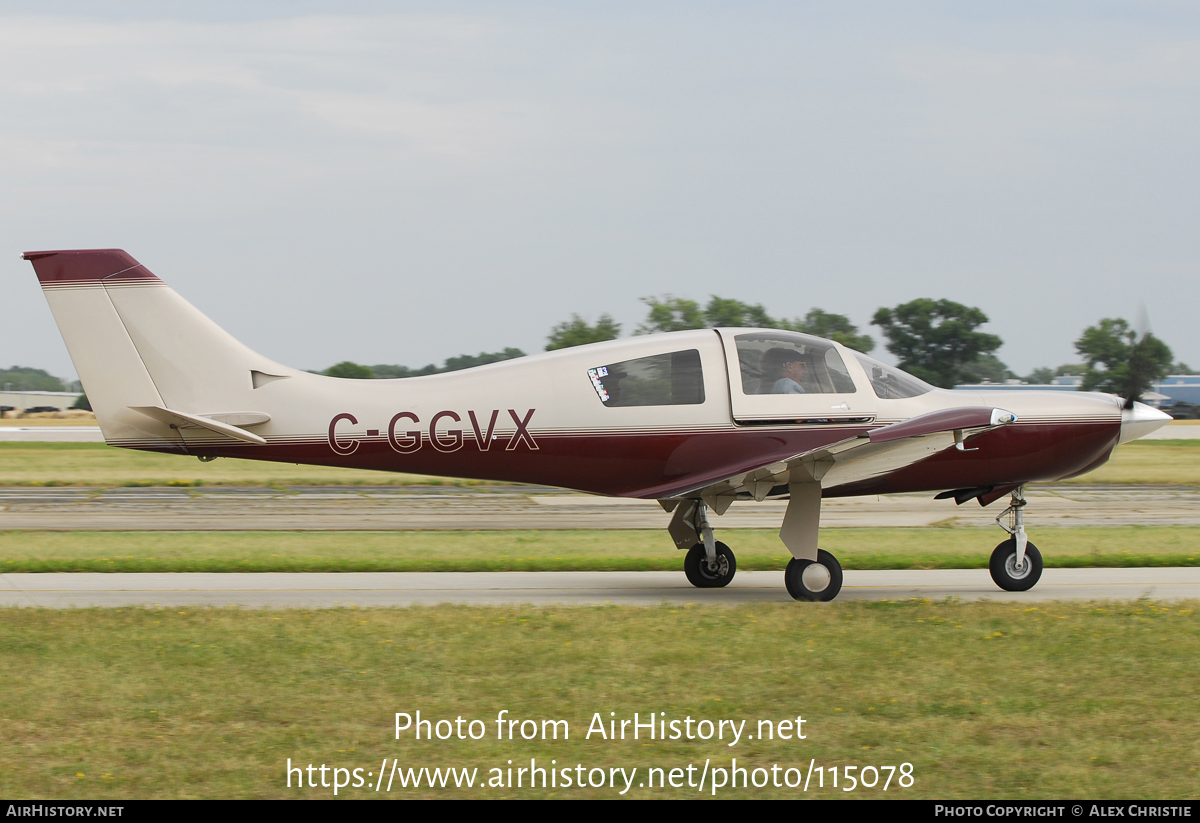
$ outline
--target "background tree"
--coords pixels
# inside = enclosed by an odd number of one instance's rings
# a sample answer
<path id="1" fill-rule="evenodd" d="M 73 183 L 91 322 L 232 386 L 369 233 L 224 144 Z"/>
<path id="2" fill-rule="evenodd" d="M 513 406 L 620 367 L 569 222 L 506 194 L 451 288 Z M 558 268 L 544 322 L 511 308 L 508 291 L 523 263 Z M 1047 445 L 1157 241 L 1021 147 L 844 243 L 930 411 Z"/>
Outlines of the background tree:
<path id="1" fill-rule="evenodd" d="M 602 314 L 595 325 L 590 325 L 577 314 L 572 314 L 571 320 L 560 323 L 551 330 L 545 350 L 549 351 L 615 339 L 619 336 L 620 326 L 607 314 Z"/>
<path id="2" fill-rule="evenodd" d="M 700 328 L 772 328 L 796 331 L 834 340 L 858 351 L 869 352 L 874 348 L 874 341 L 869 335 L 859 334 L 856 326 L 845 316 L 826 312 L 818 308 L 811 309 L 803 319 L 789 320 L 772 318 L 761 304 L 749 304 L 736 299 L 712 295 L 702 311 L 697 302 L 668 295 L 661 298 L 642 298 L 650 308 L 646 322 L 638 327 L 637 334 L 672 331 Z"/>
<path id="3" fill-rule="evenodd" d="M 833 340 L 859 352 L 868 353 L 876 346 L 871 335 L 858 334 L 858 329 L 846 316 L 826 312 L 819 308 L 812 308 L 804 318 L 792 321 L 780 320 L 776 327 L 784 328 Z"/>
<path id="4" fill-rule="evenodd" d="M 464 355 L 448 358 L 440 372 L 450 372 L 525 356 L 524 352 L 518 348 L 508 347 L 501 351 L 492 353 L 482 352 L 477 355 Z"/>
<path id="5" fill-rule="evenodd" d="M 777 322 L 768 315 L 761 304 L 750 305 L 735 299 L 723 298 L 713 295 L 704 310 L 703 316 L 705 325 L 712 328 L 723 327 L 759 327 L 768 328 L 777 327 Z"/>
<path id="6" fill-rule="evenodd" d="M 369 367 L 374 378 L 379 379 L 388 379 L 403 378 L 425 374 L 437 373 L 438 369 L 435 364 L 429 364 L 421 370 L 414 370 L 406 366 L 390 364 L 377 364 Z"/>
<path id="7" fill-rule="evenodd" d="M 972 383 L 1002 383 L 1009 379 L 1013 379 L 1017 376 L 1001 361 L 993 354 L 983 354 L 964 366 L 961 373 L 963 382 Z"/>
<path id="8" fill-rule="evenodd" d="M 431 363 L 419 369 L 413 369 L 403 365 L 379 364 L 368 367 L 346 361 L 331 367 L 320 373 L 332 376 L 359 379 L 388 379 L 414 377 L 455 371 L 524 356 L 524 351 L 510 347 L 498 352 L 482 352 L 476 355 L 465 354 L 447 359 L 441 367 Z"/>
<path id="9" fill-rule="evenodd" d="M 1152 383 L 1164 377 L 1172 363 L 1172 353 L 1165 343 L 1147 332 L 1138 339 L 1137 332 L 1122 318 L 1105 318 L 1096 326 L 1088 327 L 1075 344 L 1076 350 L 1085 360 L 1086 369 L 1081 389 L 1085 391 L 1107 391 L 1124 397 L 1128 408 L 1151 387 Z"/>
<path id="10" fill-rule="evenodd" d="M 661 299 L 652 297 L 641 298 L 650 308 L 647 320 L 636 329 L 635 334 L 646 334 L 704 328 L 706 327 L 704 315 L 697 302 L 665 294 Z"/>
<path id="11" fill-rule="evenodd" d="M 369 367 L 357 364 L 350 361 L 344 361 L 324 370 L 322 374 L 335 377 L 357 379 L 370 379 L 375 376 Z"/>
<path id="12" fill-rule="evenodd" d="M 1049 384 L 1056 375 L 1054 370 L 1048 367 L 1036 368 L 1028 375 L 1022 378 L 1025 382 L 1035 385 L 1042 385 Z"/>
<path id="13" fill-rule="evenodd" d="M 966 367 L 982 355 L 994 353 L 1003 342 L 998 336 L 975 331 L 989 319 L 980 309 L 962 305 L 952 301 L 922 298 L 897 306 L 893 309 L 879 308 L 873 317 L 873 323 L 881 328 L 887 340 L 887 350 L 900 359 L 899 367 L 937 386 L 949 388 L 963 380 Z"/>
<path id="14" fill-rule="evenodd" d="M 0 389 L 5 389 L 11 391 L 49 391 L 60 392 L 65 390 L 62 380 L 49 374 L 44 370 L 18 366 L 14 366 L 7 370 L 0 370 Z"/>

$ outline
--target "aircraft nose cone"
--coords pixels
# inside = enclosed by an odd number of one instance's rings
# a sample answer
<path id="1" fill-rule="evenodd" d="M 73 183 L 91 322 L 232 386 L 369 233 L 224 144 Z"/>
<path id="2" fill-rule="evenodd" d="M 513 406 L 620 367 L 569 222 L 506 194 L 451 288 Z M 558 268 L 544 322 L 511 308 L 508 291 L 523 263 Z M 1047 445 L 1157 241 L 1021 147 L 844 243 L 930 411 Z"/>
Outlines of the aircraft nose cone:
<path id="1" fill-rule="evenodd" d="M 1172 419 L 1169 415 L 1140 402 L 1134 402 L 1132 409 L 1122 409 L 1122 421 L 1118 446 L 1156 431 Z"/>

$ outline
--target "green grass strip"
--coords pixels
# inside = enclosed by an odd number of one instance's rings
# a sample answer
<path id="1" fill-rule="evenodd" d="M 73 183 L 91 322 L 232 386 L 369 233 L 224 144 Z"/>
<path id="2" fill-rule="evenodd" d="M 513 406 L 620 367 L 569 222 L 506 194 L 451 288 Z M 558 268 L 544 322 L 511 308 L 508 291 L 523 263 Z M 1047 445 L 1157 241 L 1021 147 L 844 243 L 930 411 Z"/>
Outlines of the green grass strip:
<path id="1" fill-rule="evenodd" d="M 638 571 L 682 569 L 683 556 L 661 530 L 581 531 L 428 532 L 68 532 L 18 531 L 0 532 L 0 572 L 360 572 L 413 571 Z M 823 529 L 820 543 L 848 569 L 986 568 L 992 550 L 1004 536 L 998 529 Z M 1200 527 L 1130 527 L 1044 528 L 1032 532 L 1047 567 L 1200 566 Z M 773 530 L 727 530 L 719 535 L 734 550 L 740 570 L 782 570 L 790 558 Z"/>
<path id="2" fill-rule="evenodd" d="M 506 785 L 486 788 L 342 788 L 339 798 L 500 797 L 616 798 L 616 788 L 516 788 L 516 770 L 535 758 L 539 766 L 639 769 L 628 798 L 712 797 L 711 779 L 702 793 L 695 786 L 703 767 L 781 768 L 825 767 L 824 787 L 723 787 L 716 797 L 1009 799 L 1062 798 L 1193 798 L 1200 794 L 1200 748 L 1194 719 L 1200 636 L 1195 603 L 933 603 L 926 600 L 885 603 L 773 604 L 740 607 L 440 608 L 252 611 L 210 609 L 4 610 L 0 627 L 0 795 L 40 799 L 217 798 L 333 798 L 333 787 L 287 788 L 286 763 L 378 771 L 384 757 L 415 768 L 473 767 L 485 779 L 499 775 Z M 634 712 L 673 720 L 746 721 L 742 741 L 662 740 L 586 738 L 593 719 L 632 720 Z M 483 739 L 414 740 L 410 732 L 396 739 L 394 713 L 420 711 L 423 719 L 480 720 L 487 731 Z M 896 766 L 912 763 L 911 786 L 832 787 L 828 768 Z M 495 739 L 499 711 L 514 720 L 567 720 L 568 739 Z M 649 768 L 684 768 L 694 766 L 692 787 L 641 787 Z M 792 721 L 803 716 L 805 740 L 768 738 L 758 721 Z"/>

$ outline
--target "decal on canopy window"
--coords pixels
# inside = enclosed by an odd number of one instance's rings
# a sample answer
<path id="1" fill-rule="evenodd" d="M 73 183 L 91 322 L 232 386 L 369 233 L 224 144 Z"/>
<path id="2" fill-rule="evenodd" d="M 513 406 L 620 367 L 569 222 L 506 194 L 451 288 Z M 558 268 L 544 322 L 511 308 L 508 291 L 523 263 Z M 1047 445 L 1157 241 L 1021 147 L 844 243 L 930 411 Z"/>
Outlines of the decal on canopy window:
<path id="1" fill-rule="evenodd" d="M 588 369 L 588 377 L 600 400 L 608 407 L 627 406 L 691 405 L 704 403 L 705 398 L 704 385 L 699 351 L 693 349 L 618 362 Z"/>

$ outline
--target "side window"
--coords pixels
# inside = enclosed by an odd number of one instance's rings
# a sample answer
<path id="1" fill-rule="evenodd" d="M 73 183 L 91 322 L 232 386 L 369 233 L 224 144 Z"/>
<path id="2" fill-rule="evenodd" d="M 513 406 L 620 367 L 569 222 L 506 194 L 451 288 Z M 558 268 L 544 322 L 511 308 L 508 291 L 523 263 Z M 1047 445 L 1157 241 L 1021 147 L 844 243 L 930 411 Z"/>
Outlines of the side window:
<path id="1" fill-rule="evenodd" d="M 827 341 L 799 333 L 781 332 L 758 332 L 735 336 L 744 394 L 850 394 L 856 391 L 854 384 L 837 349 Z"/>
<path id="2" fill-rule="evenodd" d="M 699 351 L 693 349 L 614 363 L 589 369 L 588 376 L 600 400 L 608 407 L 630 406 L 687 405 L 702 404 L 705 399 L 702 369 Z"/>

